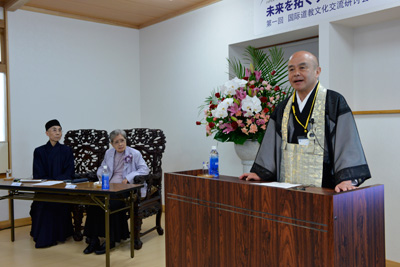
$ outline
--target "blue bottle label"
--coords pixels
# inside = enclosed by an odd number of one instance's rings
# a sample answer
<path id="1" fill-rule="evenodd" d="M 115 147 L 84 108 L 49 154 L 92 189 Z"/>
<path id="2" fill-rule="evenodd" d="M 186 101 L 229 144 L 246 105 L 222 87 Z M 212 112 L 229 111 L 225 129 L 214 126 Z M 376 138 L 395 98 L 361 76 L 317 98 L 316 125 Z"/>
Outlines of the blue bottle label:
<path id="1" fill-rule="evenodd" d="M 218 157 L 215 156 L 213 157 L 214 156 L 210 157 L 210 165 L 209 174 L 215 176 L 213 177 L 218 177 L 219 175 L 218 167 L 219 167 L 218 161 Z"/>
<path id="2" fill-rule="evenodd" d="M 104 175 L 103 173 L 102 178 L 102 189 L 104 190 L 108 190 L 110 188 L 109 185 L 109 175 Z"/>

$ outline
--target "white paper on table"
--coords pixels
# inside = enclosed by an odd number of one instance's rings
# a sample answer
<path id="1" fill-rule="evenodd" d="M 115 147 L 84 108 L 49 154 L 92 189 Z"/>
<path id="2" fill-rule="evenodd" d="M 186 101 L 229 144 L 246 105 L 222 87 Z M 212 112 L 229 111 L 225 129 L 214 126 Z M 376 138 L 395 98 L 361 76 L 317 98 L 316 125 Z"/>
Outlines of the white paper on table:
<path id="1" fill-rule="evenodd" d="M 20 179 L 20 182 L 25 183 L 37 183 L 46 181 L 46 179 Z"/>
<path id="2" fill-rule="evenodd" d="M 267 186 L 271 187 L 286 188 L 290 188 L 300 186 L 301 184 L 282 183 L 278 182 L 270 182 L 268 183 L 260 183 L 259 185 Z"/>
<path id="3" fill-rule="evenodd" d="M 57 184 L 63 183 L 63 181 L 45 181 L 47 182 L 35 183 L 37 184 L 32 184 L 32 186 L 49 186 Z"/>

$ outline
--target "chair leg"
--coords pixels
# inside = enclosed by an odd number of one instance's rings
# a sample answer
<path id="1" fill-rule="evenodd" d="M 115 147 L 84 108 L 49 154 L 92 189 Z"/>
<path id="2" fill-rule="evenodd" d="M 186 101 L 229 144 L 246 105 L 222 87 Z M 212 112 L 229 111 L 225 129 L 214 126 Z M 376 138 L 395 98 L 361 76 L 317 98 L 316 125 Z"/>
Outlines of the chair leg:
<path id="1" fill-rule="evenodd" d="M 81 241 L 83 240 L 82 227 L 83 212 L 84 210 L 83 206 L 79 205 L 73 205 L 72 209 L 73 219 L 73 225 L 74 229 L 73 238 L 75 241 Z"/>
<path id="2" fill-rule="evenodd" d="M 142 218 L 136 214 L 135 215 L 134 222 L 135 220 L 134 227 L 134 239 L 135 237 L 134 244 L 134 248 L 137 250 L 141 249 L 143 244 L 141 240 L 140 239 L 140 234 L 142 223 Z"/>
<path id="3" fill-rule="evenodd" d="M 159 208 L 161 209 L 157 212 L 156 217 L 156 228 L 159 235 L 163 235 L 164 231 L 162 227 L 161 226 L 161 220 L 162 212 L 162 208 Z"/>

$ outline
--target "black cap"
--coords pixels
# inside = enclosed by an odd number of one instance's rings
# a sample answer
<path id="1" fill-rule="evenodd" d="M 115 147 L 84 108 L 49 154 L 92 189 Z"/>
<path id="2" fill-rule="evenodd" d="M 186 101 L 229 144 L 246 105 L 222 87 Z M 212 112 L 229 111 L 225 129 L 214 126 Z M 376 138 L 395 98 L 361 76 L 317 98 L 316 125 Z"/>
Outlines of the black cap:
<path id="1" fill-rule="evenodd" d="M 48 121 L 45 125 L 46 131 L 48 131 L 48 129 L 54 126 L 58 126 L 62 127 L 61 126 L 58 120 L 55 119 L 53 120 Z"/>

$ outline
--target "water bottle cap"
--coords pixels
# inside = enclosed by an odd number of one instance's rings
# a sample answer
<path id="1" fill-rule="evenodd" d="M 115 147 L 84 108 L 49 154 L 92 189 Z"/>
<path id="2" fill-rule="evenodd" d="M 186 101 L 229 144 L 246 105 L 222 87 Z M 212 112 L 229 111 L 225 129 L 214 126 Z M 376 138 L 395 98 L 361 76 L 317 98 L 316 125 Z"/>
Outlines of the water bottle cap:
<path id="1" fill-rule="evenodd" d="M 216 150 L 216 146 L 212 146 L 212 149 L 215 150 Z"/>
<path id="2" fill-rule="evenodd" d="M 108 168 L 106 164 L 104 167 L 103 165 L 103 169 L 107 169 Z"/>

